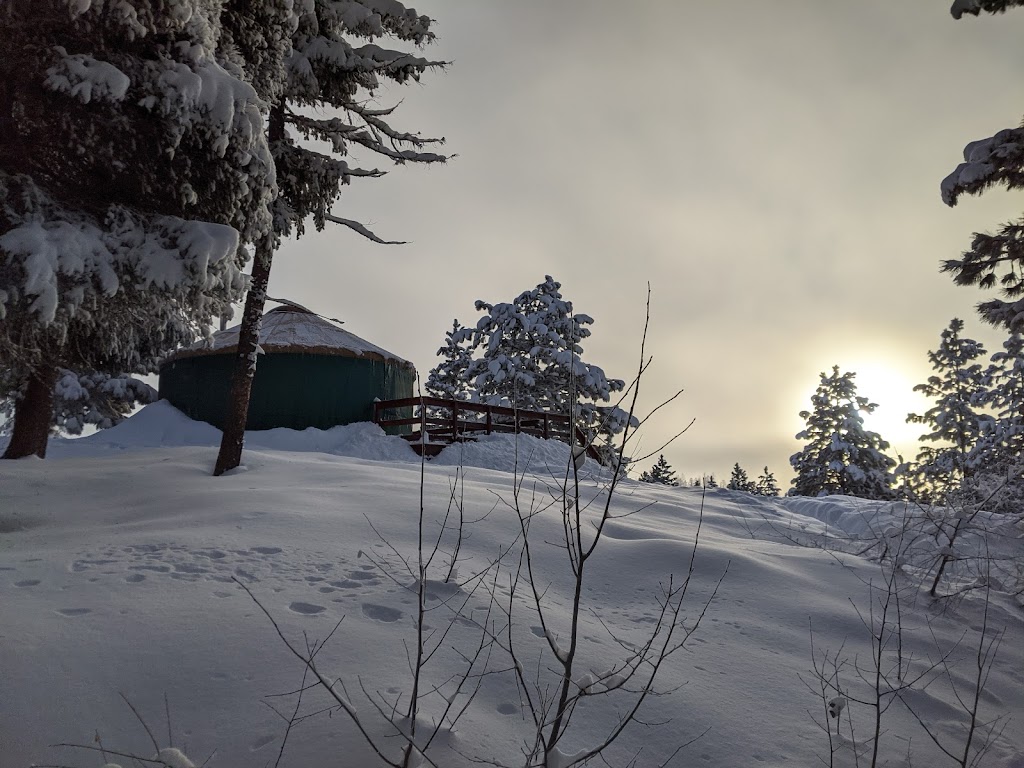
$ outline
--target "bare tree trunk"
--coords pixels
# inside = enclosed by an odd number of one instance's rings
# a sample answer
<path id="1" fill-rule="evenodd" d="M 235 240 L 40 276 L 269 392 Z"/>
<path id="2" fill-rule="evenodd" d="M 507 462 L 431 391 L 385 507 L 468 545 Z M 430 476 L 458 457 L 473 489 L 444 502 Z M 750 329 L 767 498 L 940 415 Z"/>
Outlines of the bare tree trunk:
<path id="1" fill-rule="evenodd" d="M 14 423 L 12 437 L 2 459 L 16 459 L 34 455 L 45 459 L 50 428 L 53 416 L 54 387 L 58 376 L 58 367 L 52 364 L 43 364 L 33 370 L 28 380 L 28 385 L 24 396 L 15 402 Z"/>
<path id="2" fill-rule="evenodd" d="M 250 283 L 240 327 L 237 354 L 223 427 L 222 441 L 213 475 L 218 476 L 240 465 L 251 390 L 257 364 L 257 351 L 260 328 L 274 252 L 275 236 L 270 232 L 257 242 Z M 285 138 L 284 105 L 279 103 L 271 107 L 268 120 L 268 140 L 272 146 Z"/>
<path id="3" fill-rule="evenodd" d="M 257 365 L 257 351 L 261 322 L 273 257 L 273 238 L 270 234 L 257 243 L 251 278 L 240 327 L 237 354 L 234 367 L 223 429 L 222 441 L 213 475 L 218 476 L 240 465 L 252 385 Z"/>

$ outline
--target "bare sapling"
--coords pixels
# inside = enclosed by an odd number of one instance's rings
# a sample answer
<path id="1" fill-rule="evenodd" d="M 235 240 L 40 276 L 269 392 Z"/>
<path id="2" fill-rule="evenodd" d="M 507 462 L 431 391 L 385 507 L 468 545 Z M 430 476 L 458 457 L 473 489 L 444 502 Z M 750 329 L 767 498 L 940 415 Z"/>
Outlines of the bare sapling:
<path id="1" fill-rule="evenodd" d="M 153 752 L 149 757 L 121 749 L 112 748 L 103 744 L 101 734 L 97 731 L 91 744 L 61 743 L 52 746 L 59 748 L 67 748 L 99 754 L 104 762 L 103 768 L 121 768 L 117 760 L 125 761 L 125 765 L 150 766 L 157 768 L 205 768 L 216 752 L 210 754 L 198 767 L 182 750 L 174 746 L 175 742 L 170 711 L 171 707 L 167 695 L 163 697 L 166 728 L 167 746 L 161 747 L 158 739 L 139 710 L 123 692 L 119 695 L 141 726 L 152 746 Z M 34 768 L 73 768 L 63 764 L 39 764 Z"/>
<path id="2" fill-rule="evenodd" d="M 408 688 L 396 694 L 379 690 L 374 683 L 356 675 L 357 690 L 375 714 L 368 720 L 358 711 L 343 681 L 322 670 L 316 658 L 341 625 L 340 620 L 323 641 L 311 641 L 305 636 L 301 644 L 287 637 L 278 623 L 247 586 L 239 582 L 266 615 L 283 643 L 304 667 L 300 688 L 283 695 L 295 698 L 289 715 L 273 708 L 286 724 L 281 754 L 295 725 L 308 718 L 337 711 L 346 715 L 383 764 L 398 768 L 446 764 L 433 754 L 464 715 L 487 677 L 495 673 L 490 666 L 495 636 L 505 628 L 495 626 L 494 597 L 503 559 L 516 544 L 515 540 L 503 546 L 478 570 L 460 574 L 460 555 L 468 534 L 465 528 L 486 518 L 494 508 L 475 519 L 466 519 L 464 492 L 465 471 L 461 463 L 450 477 L 446 508 L 437 520 L 429 519 L 426 489 L 426 452 L 421 452 L 416 550 L 404 554 L 372 520 L 366 519 L 384 554 L 365 548 L 359 551 L 381 574 L 416 600 L 411 637 L 402 639 L 408 673 Z M 318 689 L 327 695 L 327 706 L 319 702 L 303 707 L 303 694 Z M 446 655 L 445 672 L 433 673 L 431 664 Z M 462 672 L 451 674 L 452 667 L 459 667 Z"/>
<path id="3" fill-rule="evenodd" d="M 416 613 L 414 620 L 415 641 L 411 647 L 406 643 L 406 654 L 411 683 L 403 708 L 401 698 L 389 701 L 378 691 L 372 693 L 361 683 L 363 691 L 380 714 L 409 738 L 398 763 L 403 768 L 412 768 L 426 761 L 434 763 L 427 754 L 442 731 L 453 731 L 459 719 L 464 715 L 487 675 L 495 631 L 492 619 L 495 589 L 485 590 L 486 578 L 497 579 L 501 562 L 508 549 L 501 552 L 483 569 L 458 582 L 458 559 L 465 534 L 464 497 L 461 490 L 464 470 L 460 463 L 451 482 L 447 508 L 441 520 L 436 522 L 436 534 L 428 540 L 425 493 L 426 453 L 421 451 L 419 503 L 415 560 L 405 557 L 374 529 L 397 559 L 397 563 L 363 552 L 381 572 L 416 596 Z M 463 670 L 461 674 L 434 681 L 427 680 L 427 666 L 443 648 L 461 622 L 475 625 L 475 645 L 455 652 L 463 661 Z M 490 596 L 482 615 L 472 609 L 472 603 L 480 591 Z M 440 628 L 427 624 L 428 615 L 439 613 Z M 447 540 L 448 563 L 435 562 L 445 550 Z M 430 710 L 430 719 L 422 718 L 426 707 Z M 431 579 L 435 569 L 441 578 Z"/>
<path id="4" fill-rule="evenodd" d="M 986 718 L 982 712 L 983 694 L 996 659 L 1005 633 L 1005 627 L 998 629 L 992 627 L 990 613 L 992 593 L 991 586 L 985 586 L 981 622 L 975 639 L 971 656 L 962 662 L 971 666 L 965 683 L 959 683 L 948 654 L 943 655 L 941 661 L 942 675 L 964 715 L 955 738 L 943 734 L 933 723 L 929 723 L 906 697 L 901 696 L 906 707 L 937 748 L 960 768 L 974 768 L 980 765 L 1009 722 L 1008 715 L 1002 714 Z M 932 631 L 933 639 L 937 649 L 941 645 Z"/>
<path id="5" fill-rule="evenodd" d="M 928 593 L 931 598 L 957 597 L 972 589 L 985 588 L 991 583 L 993 566 L 1003 561 L 1009 571 L 1015 566 L 1013 555 L 1000 558 L 993 554 L 991 545 L 1001 534 L 1001 529 L 1013 529 L 1013 525 L 1024 521 L 1024 513 L 991 513 L 986 510 L 999 505 L 1000 498 L 1008 492 L 1011 483 L 1008 478 L 994 484 L 980 494 L 976 493 L 951 493 L 946 495 L 946 503 L 932 508 L 932 518 L 936 548 L 931 568 L 935 572 L 931 579 Z M 944 580 L 951 585 L 944 594 L 939 592 Z"/>
<path id="6" fill-rule="evenodd" d="M 809 709 L 808 713 L 814 724 L 827 736 L 829 751 L 827 760 L 819 756 L 821 762 L 831 768 L 836 765 L 837 755 L 848 741 L 843 734 L 843 717 L 847 719 L 847 731 L 850 735 L 849 742 L 856 763 L 859 758 L 855 731 L 850 710 L 847 707 L 848 701 L 844 694 L 846 687 L 840 678 L 848 662 L 844 652 L 845 642 L 833 653 L 826 651 L 819 656 L 820 651 L 815 647 L 813 623 L 809 618 L 810 652 L 814 678 L 813 684 L 801 678 L 810 691 L 819 697 L 821 706 L 821 717 Z M 833 735 L 833 722 L 835 731 Z"/>
<path id="7" fill-rule="evenodd" d="M 890 731 L 886 726 L 886 717 L 893 705 L 904 700 L 909 692 L 923 689 L 932 683 L 954 649 L 949 649 L 936 660 L 916 658 L 910 650 L 904 620 L 904 602 L 917 592 L 916 584 L 903 574 L 902 564 L 913 531 L 903 527 L 890 541 L 890 557 L 878 561 L 881 580 L 857 578 L 866 586 L 868 596 L 866 610 L 850 598 L 850 603 L 864 630 L 869 650 L 867 656 L 848 650 L 845 641 L 837 651 L 816 648 L 812 626 L 811 631 L 811 658 L 813 670 L 813 682 L 804 681 L 808 688 L 820 698 L 823 706 L 823 717 L 811 717 L 819 729 L 827 732 L 829 747 L 828 766 L 837 765 L 837 755 L 848 746 L 855 766 L 874 768 L 885 763 L 886 758 L 882 751 L 883 737 Z M 853 572 L 847 563 L 836 556 L 837 561 Z M 835 733 L 830 728 L 834 721 Z"/>
<path id="8" fill-rule="evenodd" d="M 721 576 L 692 616 L 683 616 L 683 606 L 693 580 L 703 518 L 703 498 L 684 575 L 669 574 L 661 584 L 651 628 L 640 641 L 620 635 L 601 618 L 602 605 L 588 604 L 587 580 L 609 522 L 641 511 L 617 512 L 613 504 L 635 430 L 645 422 L 635 417 L 640 382 L 650 363 L 644 347 L 650 314 L 650 292 L 638 373 L 622 396 L 630 398 L 628 416 L 605 479 L 590 496 L 581 483 L 582 451 L 574 450 L 560 480 L 553 485 L 525 487 L 521 480 L 514 483 L 511 498 L 501 500 L 519 519 L 521 545 L 519 567 L 508 575 L 508 599 L 504 604 L 506 633 L 500 644 L 512 660 L 512 669 L 531 730 L 522 745 L 525 767 L 568 768 L 596 759 L 609 760 L 605 754 L 629 726 L 650 725 L 641 719 L 641 710 L 648 697 L 662 695 L 656 681 L 668 661 L 698 629 L 726 574 Z M 537 558 L 537 547 L 555 545 L 564 557 L 568 608 L 556 608 Z M 584 616 L 592 612 L 613 641 L 618 654 L 594 667 L 581 650 Z M 614 713 L 603 735 L 582 747 L 570 748 L 581 740 L 582 722 L 595 713 Z M 560 520 L 561 538 L 556 541 L 538 541 L 531 531 L 539 519 L 554 515 Z M 527 618 L 539 622 L 542 637 L 538 658 L 536 643 L 523 644 L 514 631 Z M 676 746 L 666 763 L 701 734 Z M 568 619 L 568 632 L 562 637 L 555 624 L 564 625 Z M 653 410 L 652 414 L 677 397 L 677 393 Z M 510 763 L 484 759 L 479 762 L 496 765 Z M 633 755 L 626 763 L 635 765 L 639 755 Z"/>

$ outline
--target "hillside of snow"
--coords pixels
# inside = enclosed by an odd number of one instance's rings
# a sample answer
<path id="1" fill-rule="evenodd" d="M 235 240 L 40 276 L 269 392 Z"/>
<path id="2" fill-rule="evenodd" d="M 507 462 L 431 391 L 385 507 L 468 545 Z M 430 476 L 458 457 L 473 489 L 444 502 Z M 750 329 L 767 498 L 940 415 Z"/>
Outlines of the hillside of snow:
<path id="1" fill-rule="evenodd" d="M 419 732 L 440 721 L 450 700 L 466 707 L 454 728 L 442 727 L 425 754 L 436 766 L 521 765 L 535 728 L 512 661 L 487 631 L 512 639 L 527 684 L 549 691 L 560 681 L 552 648 L 563 650 L 571 631 L 573 585 L 562 540 L 561 500 L 569 448 L 558 443 L 504 436 L 449 449 L 424 467 L 405 442 L 369 424 L 301 432 L 278 430 L 248 434 L 243 468 L 218 479 L 210 476 L 220 433 L 158 402 L 117 427 L 77 440 L 54 440 L 47 460 L 0 461 L 0 766 L 58 765 L 78 768 L 133 764 L 124 754 L 152 757 L 158 748 L 175 747 L 210 768 L 382 766 L 352 721 L 312 684 L 248 589 L 297 648 L 326 640 L 315 661 L 385 754 L 395 757 L 403 744 L 388 720 L 408 702 L 416 637 L 418 548 L 421 490 L 426 551 L 446 521 L 440 549 L 427 568 L 425 626 L 438 648 L 423 673 L 424 711 Z M 867 765 L 874 716 L 858 699 L 870 695 L 871 638 L 865 624 L 876 623 L 881 566 L 841 543 L 883 527 L 900 509 L 850 498 L 768 499 L 727 491 L 655 486 L 626 480 L 616 492 L 582 589 L 577 669 L 586 688 L 635 653 L 659 625 L 659 600 L 666 585 L 694 573 L 679 617 L 683 630 L 694 629 L 683 647 L 665 661 L 637 719 L 605 755 L 608 765 L 705 767 Z M 910 576 L 901 576 L 902 645 L 884 647 L 883 664 L 908 663 L 907 677 L 925 674 L 884 716 L 879 765 L 950 765 L 906 705 L 947 745 L 962 744 L 967 716 L 956 697 L 970 694 L 980 633 L 1004 635 L 980 698 L 979 718 L 997 722 L 981 766 L 1024 768 L 1024 615 L 1018 597 L 998 592 L 971 591 L 957 600 L 932 601 Z M 553 766 L 602 741 L 632 699 L 627 686 L 614 694 L 582 698 Z M 849 694 L 838 728 L 828 717 L 812 663 L 813 658 L 841 660 L 839 682 Z M 521 568 L 518 505 L 530 518 L 531 558 L 548 636 L 541 625 Z M 588 462 L 581 474 L 580 497 L 591 521 L 607 500 L 607 478 Z M 453 696 L 453 684 L 483 644 L 470 683 Z M 1002 554 L 1019 553 L 1020 539 L 1005 539 Z"/>

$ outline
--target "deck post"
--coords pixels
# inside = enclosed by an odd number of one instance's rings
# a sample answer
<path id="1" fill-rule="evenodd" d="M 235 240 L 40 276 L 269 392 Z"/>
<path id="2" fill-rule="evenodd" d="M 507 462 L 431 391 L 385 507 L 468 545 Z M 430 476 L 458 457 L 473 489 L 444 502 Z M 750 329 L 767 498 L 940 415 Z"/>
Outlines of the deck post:
<path id="1" fill-rule="evenodd" d="M 543 437 L 545 440 L 549 439 L 549 418 L 547 414 L 545 414 L 543 420 Z"/>
<path id="2" fill-rule="evenodd" d="M 451 419 L 452 441 L 455 442 L 458 438 L 458 420 L 459 408 L 457 404 L 454 404 L 451 410 Z"/>
<path id="3" fill-rule="evenodd" d="M 486 410 L 486 434 L 489 435 L 492 433 L 492 412 L 491 407 L 488 403 Z"/>

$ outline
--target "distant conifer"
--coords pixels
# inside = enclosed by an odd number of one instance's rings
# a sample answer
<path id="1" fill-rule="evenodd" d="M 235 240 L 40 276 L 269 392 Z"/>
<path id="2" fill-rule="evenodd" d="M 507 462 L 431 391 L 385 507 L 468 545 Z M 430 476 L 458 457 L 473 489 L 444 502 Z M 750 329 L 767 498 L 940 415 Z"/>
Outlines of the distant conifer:
<path id="1" fill-rule="evenodd" d="M 795 436 L 808 442 L 801 451 L 791 456 L 790 462 L 796 473 L 789 496 L 847 495 L 871 499 L 889 499 L 893 497 L 893 468 L 896 462 L 883 452 L 890 447 L 877 433 L 865 429 L 861 412 L 872 413 L 877 405 L 857 395 L 854 372 L 839 374 L 839 366 L 834 366 L 831 375 L 820 373 L 821 381 L 812 399 L 813 410 L 800 412 L 800 417 L 806 420 L 806 427 Z"/>
<path id="2" fill-rule="evenodd" d="M 938 500 L 955 491 L 973 474 L 971 456 L 983 432 L 990 431 L 992 417 L 979 411 L 988 398 L 988 386 L 982 365 L 976 361 L 986 353 L 982 344 L 961 335 L 964 325 L 963 321 L 955 318 L 942 333 L 939 348 L 928 353 L 934 373 L 925 383 L 913 387 L 935 403 L 923 415 L 909 414 L 907 422 L 925 425 L 930 431 L 919 438 L 931 444 L 922 447 L 914 463 L 900 471 L 907 476 L 915 495 L 928 500 Z"/>
<path id="3" fill-rule="evenodd" d="M 652 483 L 672 486 L 678 486 L 679 482 L 674 471 L 663 455 L 659 455 L 657 462 L 653 465 L 650 471 L 644 471 L 638 479 L 642 482 Z"/>
<path id="4" fill-rule="evenodd" d="M 989 387 L 986 404 L 995 417 L 987 424 L 973 451 L 968 463 L 973 468 L 974 494 L 989 510 L 1007 513 L 1018 512 L 1024 508 L 1024 334 L 1014 333 L 1004 342 L 1002 351 L 993 354 L 985 377 Z"/>
<path id="5" fill-rule="evenodd" d="M 763 474 L 757 478 L 754 492 L 758 495 L 772 497 L 776 497 L 780 494 L 780 489 L 774 476 L 765 465 Z"/>
<path id="6" fill-rule="evenodd" d="M 755 492 L 756 487 L 754 482 L 751 481 L 746 471 L 737 463 L 733 467 L 729 483 L 726 485 L 727 489 L 741 491 L 751 493 Z"/>

